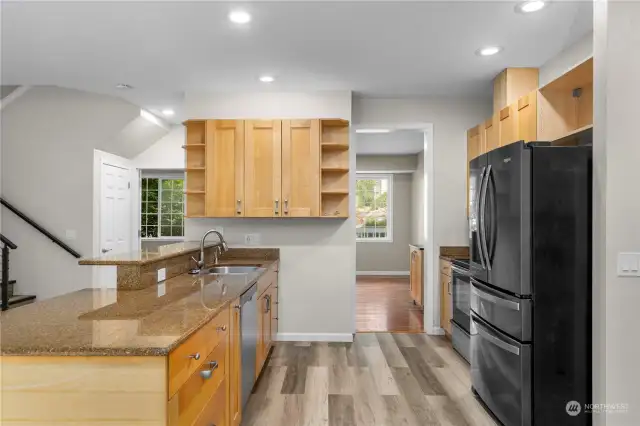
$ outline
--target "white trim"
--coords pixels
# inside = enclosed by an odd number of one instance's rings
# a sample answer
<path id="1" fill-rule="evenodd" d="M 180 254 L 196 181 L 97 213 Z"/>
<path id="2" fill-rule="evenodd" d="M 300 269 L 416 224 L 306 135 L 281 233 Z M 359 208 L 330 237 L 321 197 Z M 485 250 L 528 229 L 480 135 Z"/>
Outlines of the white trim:
<path id="1" fill-rule="evenodd" d="M 3 99 L 1 100 L 0 101 L 0 110 L 4 109 L 6 107 L 11 103 L 20 97 L 26 92 L 30 89 L 31 86 L 28 86 L 24 85 L 26 86 L 21 86 L 17 88 Z"/>
<path id="2" fill-rule="evenodd" d="M 277 341 L 282 342 L 349 342 L 353 342 L 353 334 L 349 333 L 277 333 Z"/>
<path id="3" fill-rule="evenodd" d="M 417 170 L 390 170 L 370 171 L 361 171 L 357 170 L 356 173 L 359 174 L 407 174 L 411 174 L 415 172 Z"/>
<path id="4" fill-rule="evenodd" d="M 394 208 L 393 204 L 394 182 L 394 178 L 392 173 L 370 174 L 366 172 L 356 172 L 355 180 L 357 188 L 357 179 L 385 179 L 389 181 L 387 200 L 387 237 L 383 238 L 358 238 L 356 235 L 356 242 L 361 243 L 365 242 L 370 243 L 380 242 L 385 243 L 393 243 L 393 212 Z M 357 201 L 357 195 L 354 198 L 354 208 Z M 360 177 L 361 174 L 365 174 L 367 176 Z"/>
<path id="5" fill-rule="evenodd" d="M 407 276 L 411 275 L 409 271 L 356 271 L 356 275 L 361 276 Z"/>

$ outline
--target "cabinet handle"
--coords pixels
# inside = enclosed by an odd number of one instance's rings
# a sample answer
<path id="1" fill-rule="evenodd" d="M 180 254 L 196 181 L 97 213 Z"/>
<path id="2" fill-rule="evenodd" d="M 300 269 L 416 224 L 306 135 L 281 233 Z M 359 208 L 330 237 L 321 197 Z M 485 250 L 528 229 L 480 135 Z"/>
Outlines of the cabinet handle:
<path id="1" fill-rule="evenodd" d="M 200 375 L 203 379 L 207 380 L 211 378 L 213 374 L 213 371 L 217 369 L 218 365 L 217 361 L 213 361 L 208 363 L 210 369 L 200 371 Z"/>
<path id="2" fill-rule="evenodd" d="M 447 285 L 447 290 L 449 295 L 452 295 L 451 290 L 451 282 L 448 282 Z"/>
<path id="3" fill-rule="evenodd" d="M 237 201 L 237 214 L 240 215 L 242 213 L 241 208 L 241 201 L 239 198 Z"/>
<path id="4" fill-rule="evenodd" d="M 196 354 L 192 354 L 187 357 L 187 358 L 192 359 L 199 360 L 200 358 L 200 354 L 198 353 L 194 353 Z"/>
<path id="5" fill-rule="evenodd" d="M 227 326 L 225 325 L 221 326 L 220 326 L 215 329 L 219 332 L 223 332 L 227 330 Z"/>
<path id="6" fill-rule="evenodd" d="M 265 297 L 266 306 L 265 309 L 266 309 L 265 312 L 266 313 L 270 312 L 271 308 L 271 297 L 270 295 Z"/>
<path id="7" fill-rule="evenodd" d="M 279 199 L 276 199 L 274 202 L 274 214 L 277 215 L 279 214 L 279 206 L 278 208 L 279 203 Z"/>
<path id="8" fill-rule="evenodd" d="M 285 215 L 289 213 L 288 208 L 288 199 L 284 199 L 284 213 Z"/>
<path id="9" fill-rule="evenodd" d="M 239 310 L 241 309 L 241 306 L 239 305 L 234 305 L 234 309 Z"/>

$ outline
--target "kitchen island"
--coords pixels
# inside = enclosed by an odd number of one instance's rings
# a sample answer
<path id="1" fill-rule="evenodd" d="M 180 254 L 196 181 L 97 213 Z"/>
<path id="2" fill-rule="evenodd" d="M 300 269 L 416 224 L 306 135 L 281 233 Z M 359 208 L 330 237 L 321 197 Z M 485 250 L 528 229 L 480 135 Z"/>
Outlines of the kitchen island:
<path id="1" fill-rule="evenodd" d="M 240 295 L 257 283 L 258 336 L 255 380 L 262 368 L 277 330 L 277 305 L 270 302 L 277 297 L 278 251 L 265 249 L 232 249 L 218 263 L 223 264 L 258 266 L 255 271 L 241 274 L 209 274 L 206 267 L 200 275 L 181 274 L 163 282 L 135 290 L 123 289 L 85 289 L 3 313 L 1 319 L 0 363 L 1 403 L 0 420 L 3 425 L 67 424 L 72 425 L 239 425 L 241 415 L 240 376 L 240 313 L 238 309 Z"/>

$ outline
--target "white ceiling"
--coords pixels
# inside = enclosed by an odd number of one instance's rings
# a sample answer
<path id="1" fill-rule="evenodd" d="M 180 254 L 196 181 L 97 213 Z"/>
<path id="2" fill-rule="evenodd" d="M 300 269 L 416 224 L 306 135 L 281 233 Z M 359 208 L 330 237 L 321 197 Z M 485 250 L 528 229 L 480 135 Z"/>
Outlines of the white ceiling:
<path id="1" fill-rule="evenodd" d="M 254 18 L 245 28 L 231 23 L 226 18 L 233 5 L 223 2 L 2 2 L 2 85 L 50 84 L 121 96 L 147 109 L 158 110 L 170 106 L 178 111 L 175 120 L 179 120 L 185 90 L 238 91 L 285 91 L 352 90 L 364 96 L 419 96 L 423 95 L 488 96 L 491 89 L 490 80 L 506 66 L 539 66 L 592 29 L 592 2 L 554 2 L 540 12 L 525 15 L 514 12 L 514 2 L 476 1 L 459 2 L 272 2 L 242 3 Z M 479 57 L 473 53 L 480 47 L 493 44 L 503 46 L 505 51 L 493 57 Z M 256 80 L 263 72 L 276 75 L 277 81 L 269 86 Z M 123 92 L 113 88 L 118 83 L 128 83 L 136 89 Z"/>
<path id="2" fill-rule="evenodd" d="M 396 130 L 389 133 L 379 134 L 355 134 L 355 140 L 356 154 L 361 155 L 402 155 L 415 154 L 423 151 L 424 143 L 424 132 L 416 130 Z"/>

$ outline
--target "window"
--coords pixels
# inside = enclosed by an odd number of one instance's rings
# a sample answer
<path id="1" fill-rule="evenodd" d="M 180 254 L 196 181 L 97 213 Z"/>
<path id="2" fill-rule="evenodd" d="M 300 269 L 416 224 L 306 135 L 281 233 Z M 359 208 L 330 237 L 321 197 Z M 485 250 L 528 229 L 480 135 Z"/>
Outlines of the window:
<path id="1" fill-rule="evenodd" d="M 181 239 L 184 235 L 184 179 L 175 177 L 143 177 L 141 184 L 141 238 L 174 238 Z"/>
<path id="2" fill-rule="evenodd" d="M 391 242 L 393 239 L 392 226 L 392 195 L 393 179 L 392 175 L 359 174 L 356 178 L 356 233 L 357 241 L 378 241 Z"/>

